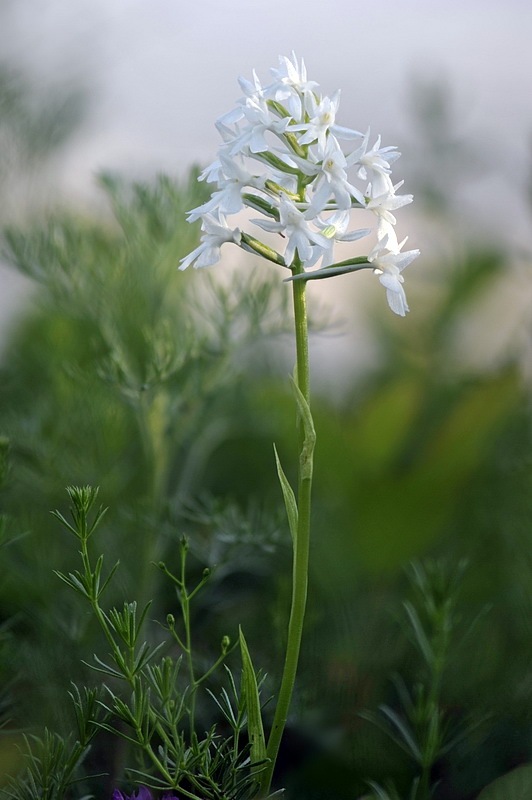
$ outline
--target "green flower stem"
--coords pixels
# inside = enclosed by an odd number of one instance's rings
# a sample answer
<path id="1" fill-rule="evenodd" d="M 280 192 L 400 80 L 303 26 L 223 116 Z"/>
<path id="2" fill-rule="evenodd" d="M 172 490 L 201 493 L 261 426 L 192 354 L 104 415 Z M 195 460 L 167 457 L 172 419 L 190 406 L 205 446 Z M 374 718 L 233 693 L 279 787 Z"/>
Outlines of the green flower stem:
<path id="1" fill-rule="evenodd" d="M 191 630 L 190 599 L 186 584 L 186 556 L 188 549 L 187 543 L 183 540 L 181 544 L 181 574 L 180 583 L 181 587 L 180 596 L 180 600 L 183 622 L 185 630 L 185 638 L 184 647 L 187 666 L 189 674 L 190 688 L 189 719 L 191 738 L 194 734 L 195 730 L 195 715 L 197 688 L 198 684 L 196 680 L 194 665 Z"/>
<path id="2" fill-rule="evenodd" d="M 290 706 L 297 670 L 302 637 L 307 595 L 309 551 L 312 474 L 312 448 L 308 456 L 303 421 L 299 419 L 299 444 L 301 456 L 298 477 L 298 524 L 294 552 L 292 584 L 292 597 L 284 668 L 273 722 L 267 745 L 267 757 L 269 761 L 265 770 L 261 774 L 261 791 L 264 798 L 268 794 Z M 308 336 L 308 328 L 305 289 L 305 282 L 293 281 L 293 301 L 295 324 L 296 352 L 296 383 L 305 400 L 309 405 L 310 387 Z M 300 262 L 296 259 L 293 266 L 294 274 L 300 274 L 303 270 Z"/>

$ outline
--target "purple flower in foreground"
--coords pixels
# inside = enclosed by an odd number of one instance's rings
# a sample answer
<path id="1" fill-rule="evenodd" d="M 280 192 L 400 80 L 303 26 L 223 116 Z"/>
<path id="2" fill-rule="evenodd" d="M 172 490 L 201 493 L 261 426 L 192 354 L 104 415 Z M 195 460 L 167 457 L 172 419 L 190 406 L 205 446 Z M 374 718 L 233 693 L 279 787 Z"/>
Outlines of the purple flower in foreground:
<path id="1" fill-rule="evenodd" d="M 132 794 L 128 796 L 121 791 L 117 789 L 113 792 L 112 800 L 153 800 L 153 797 L 150 791 L 147 787 L 142 786 L 136 791 L 132 792 Z M 161 800 L 180 800 L 175 795 L 171 795 L 165 794 Z"/>
<path id="2" fill-rule="evenodd" d="M 148 788 L 142 786 L 136 791 L 132 792 L 132 794 L 128 796 L 119 790 L 117 788 L 113 793 L 112 800 L 153 800 L 152 795 Z"/>

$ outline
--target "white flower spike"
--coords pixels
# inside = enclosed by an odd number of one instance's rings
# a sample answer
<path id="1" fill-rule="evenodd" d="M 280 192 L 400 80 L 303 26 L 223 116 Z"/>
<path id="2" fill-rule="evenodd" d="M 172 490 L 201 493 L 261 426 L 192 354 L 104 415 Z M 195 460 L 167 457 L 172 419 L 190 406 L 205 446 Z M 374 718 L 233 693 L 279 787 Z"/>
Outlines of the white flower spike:
<path id="1" fill-rule="evenodd" d="M 418 249 L 402 253 L 395 232 L 396 218 L 393 212 L 412 201 L 412 195 L 396 194 L 402 183 L 392 184 L 392 165 L 401 155 L 395 146 L 381 146 L 381 137 L 377 136 L 371 148 L 368 135 L 336 123 L 341 94 L 338 90 L 330 97 L 322 95 L 318 83 L 308 79 L 305 64 L 292 53 L 291 57 L 280 56 L 278 67 L 271 70 L 273 81 L 263 86 L 254 70 L 251 79 L 238 78 L 243 95 L 234 108 L 215 122 L 222 139 L 217 159 L 201 173 L 200 178 L 214 187 L 210 199 L 188 214 L 187 221 L 201 220 L 202 232 L 200 245 L 181 261 L 180 268 L 211 266 L 219 260 L 222 245 L 231 243 L 288 268 L 292 275 L 286 280 L 315 280 L 368 268 L 373 269 L 385 287 L 390 309 L 402 317 L 408 310 L 403 284 L 403 270 L 419 253 Z M 368 255 L 335 262 L 335 243 L 356 241 L 372 232 L 362 218 L 365 214 L 376 223 L 377 242 Z M 247 208 L 263 215 L 248 222 L 254 227 L 249 233 L 231 225 L 227 219 Z M 280 234 L 281 253 L 256 236 L 261 231 Z M 360 227 L 350 225 L 358 218 L 362 222 Z"/>

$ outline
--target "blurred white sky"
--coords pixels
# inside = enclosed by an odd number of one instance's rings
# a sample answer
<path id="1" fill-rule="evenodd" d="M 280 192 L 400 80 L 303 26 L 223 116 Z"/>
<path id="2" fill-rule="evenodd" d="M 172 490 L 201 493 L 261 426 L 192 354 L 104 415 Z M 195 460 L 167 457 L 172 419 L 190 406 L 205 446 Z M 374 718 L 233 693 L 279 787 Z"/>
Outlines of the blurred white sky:
<path id="1" fill-rule="evenodd" d="M 503 163 L 520 144 L 523 148 L 532 127 L 530 80 L 532 76 L 532 4 L 527 0 L 386 0 L 368 4 L 353 0 L 272 0 L 268 2 L 197 0 L 0 0 L 8 10 L 6 28 L 0 38 L 4 57 L 30 62 L 43 86 L 53 78 L 85 82 L 93 96 L 88 122 L 69 157 L 68 170 L 75 170 L 76 181 L 102 166 L 146 172 L 157 169 L 178 170 L 194 161 L 212 161 L 218 142 L 213 120 L 230 107 L 241 93 L 236 81 L 238 74 L 250 76 L 253 66 L 266 81 L 279 53 L 288 54 L 293 50 L 305 58 L 309 72 L 327 92 L 342 88 L 341 121 L 350 126 L 383 133 L 383 139 L 407 149 L 408 114 L 403 110 L 411 77 L 429 75 L 447 77 L 456 95 L 460 126 L 494 145 L 494 153 Z"/>
<path id="2" fill-rule="evenodd" d="M 525 0 L 382 0 L 375 4 L 353 0 L 272 0 L 268 2 L 195 0 L 0 0 L 1 21 L 0 42 L 2 59 L 30 65 L 38 87 L 58 81 L 85 84 L 91 99 L 86 122 L 57 165 L 56 191 L 81 198 L 92 197 L 93 174 L 104 167 L 147 178 L 157 171 L 180 173 L 193 162 L 209 163 L 215 156 L 219 141 L 213 120 L 231 107 L 240 95 L 237 75 L 250 76 L 254 67 L 265 82 L 280 53 L 303 55 L 311 78 L 316 79 L 326 93 L 342 88 L 339 123 L 364 130 L 368 125 L 383 136 L 383 144 L 396 144 L 404 154 L 396 173 L 408 182 L 407 165 L 416 160 L 407 104 L 408 90 L 412 77 L 442 77 L 448 81 L 455 99 L 457 132 L 477 141 L 493 170 L 476 188 L 479 204 L 502 212 L 493 216 L 493 225 L 508 225 L 505 194 L 511 199 L 515 185 L 523 186 L 532 129 L 532 2 Z M 2 275 L 3 317 L 12 296 Z M 399 224 L 399 234 L 410 232 L 407 209 Z M 424 247 L 413 229 L 409 245 Z"/>

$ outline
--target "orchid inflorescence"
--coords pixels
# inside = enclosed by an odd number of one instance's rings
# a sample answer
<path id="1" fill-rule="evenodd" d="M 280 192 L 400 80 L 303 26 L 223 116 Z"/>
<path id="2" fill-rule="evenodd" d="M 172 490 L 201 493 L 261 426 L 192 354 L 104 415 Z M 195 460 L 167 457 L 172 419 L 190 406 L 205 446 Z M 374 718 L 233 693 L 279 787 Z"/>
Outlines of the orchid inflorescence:
<path id="1" fill-rule="evenodd" d="M 228 241 L 292 270 L 289 280 L 319 279 L 371 267 L 385 288 L 390 309 L 403 317 L 408 310 L 401 273 L 419 253 L 418 249 L 401 252 L 406 239 L 399 243 L 396 235 L 394 211 L 412 201 L 412 195 L 396 194 L 403 182 L 393 185 L 390 166 L 401 155 L 395 146 L 381 147 L 381 136 L 370 146 L 370 134 L 343 127 L 335 123 L 341 93 L 336 91 L 332 97 L 322 96 L 317 83 L 308 80 L 305 66 L 293 53 L 291 58 L 280 57 L 279 68 L 272 68 L 273 82 L 263 87 L 254 71 L 252 81 L 239 77 L 239 83 L 244 95 L 233 110 L 217 119 L 216 126 L 223 140 L 216 160 L 202 172 L 199 179 L 217 186 L 208 201 L 188 213 L 188 222 L 201 221 L 202 233 L 200 245 L 181 261 L 180 268 L 209 266 L 220 260 L 220 247 Z M 353 242 L 371 233 L 371 228 L 349 229 L 351 211 L 357 209 L 372 213 L 377 219 L 377 242 L 368 255 L 334 262 L 334 245 L 338 242 Z M 230 224 L 228 218 L 246 209 L 262 214 L 262 218 L 249 220 L 264 231 L 280 234 L 285 244 L 282 254 L 254 236 Z M 339 140 L 349 142 L 349 153 L 344 153 Z"/>

